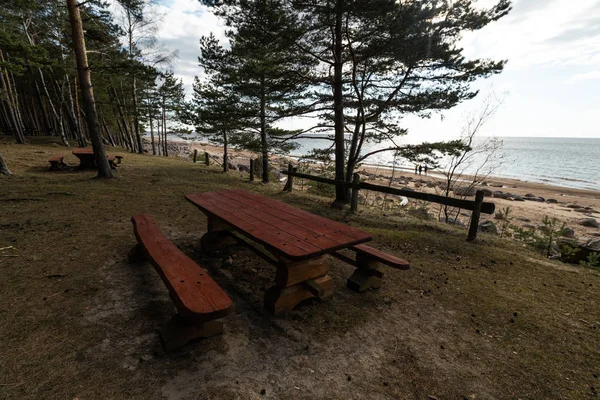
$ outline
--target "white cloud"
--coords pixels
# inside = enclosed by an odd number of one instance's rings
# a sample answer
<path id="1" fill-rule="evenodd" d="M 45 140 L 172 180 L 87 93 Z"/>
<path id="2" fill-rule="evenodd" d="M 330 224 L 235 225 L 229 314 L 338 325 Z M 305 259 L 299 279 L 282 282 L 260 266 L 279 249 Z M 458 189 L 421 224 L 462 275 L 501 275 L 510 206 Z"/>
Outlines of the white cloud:
<path id="1" fill-rule="evenodd" d="M 596 70 L 590 72 L 578 74 L 573 76 L 570 80 L 577 81 L 593 79 L 597 79 L 600 78 L 600 70 Z"/>
<path id="2" fill-rule="evenodd" d="M 600 65 L 600 2 L 596 0 L 542 0 L 516 0 L 511 14 L 495 23 L 491 24 L 480 31 L 466 34 L 463 43 L 467 54 L 472 57 L 487 57 L 495 59 L 509 59 L 508 69 L 521 69 L 533 66 L 574 65 Z"/>

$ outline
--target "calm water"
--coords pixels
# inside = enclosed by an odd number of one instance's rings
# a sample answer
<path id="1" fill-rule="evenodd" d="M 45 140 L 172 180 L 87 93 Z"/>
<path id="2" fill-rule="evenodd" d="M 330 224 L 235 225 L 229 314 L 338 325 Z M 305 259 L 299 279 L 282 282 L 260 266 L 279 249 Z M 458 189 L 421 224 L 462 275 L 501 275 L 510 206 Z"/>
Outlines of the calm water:
<path id="1" fill-rule="evenodd" d="M 600 190 L 600 139 L 560 138 L 508 138 L 500 138 L 503 142 L 504 161 L 501 167 L 495 170 L 492 175 L 498 177 L 513 178 L 533 182 L 545 183 L 559 186 L 595 190 Z M 297 141 L 300 147 L 291 154 L 295 156 L 301 156 L 314 148 L 325 148 L 330 146 L 332 142 L 324 139 L 303 139 Z M 390 153 L 380 153 L 365 161 L 370 164 L 390 165 L 394 156 Z M 366 145 L 364 151 L 368 153 L 370 149 L 389 146 L 384 143 L 375 146 Z M 411 164 L 399 162 L 402 165 L 411 168 Z M 467 169 L 466 173 L 473 172 Z"/>
<path id="2" fill-rule="evenodd" d="M 492 175 L 497 177 L 514 178 L 526 181 L 553 184 L 553 185 L 585 189 L 600 190 L 600 139 L 554 138 L 508 138 L 501 138 L 503 145 L 501 150 L 504 154 L 504 160 L 500 168 L 496 169 Z M 332 142 L 325 140 L 306 139 L 299 142 L 302 146 L 293 153 L 298 156 L 304 154 L 312 148 L 320 146 L 328 146 Z M 392 153 L 380 153 L 367 160 L 368 164 L 391 165 L 393 158 Z M 410 164 L 406 163 L 400 164 L 410 168 Z M 381 144 L 377 148 L 387 145 Z M 467 169 L 466 173 L 473 172 Z M 364 150 L 369 151 L 369 147 Z"/>

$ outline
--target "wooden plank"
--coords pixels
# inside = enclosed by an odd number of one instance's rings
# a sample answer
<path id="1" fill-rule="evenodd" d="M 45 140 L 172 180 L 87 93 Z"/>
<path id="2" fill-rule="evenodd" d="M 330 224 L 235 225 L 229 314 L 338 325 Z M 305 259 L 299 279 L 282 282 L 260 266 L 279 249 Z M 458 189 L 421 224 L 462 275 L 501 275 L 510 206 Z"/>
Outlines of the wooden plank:
<path id="1" fill-rule="evenodd" d="M 289 205 L 274 199 L 263 197 L 247 191 L 239 190 L 234 190 L 231 192 L 236 192 L 242 194 L 245 198 L 263 200 L 264 207 L 271 209 L 277 209 L 295 217 L 309 221 L 315 226 L 322 226 L 331 230 L 331 234 L 339 235 L 340 234 L 350 237 L 361 242 L 372 240 L 372 236 L 366 232 L 350 226 L 313 214 L 309 212 Z"/>
<path id="2" fill-rule="evenodd" d="M 204 322 L 223 317 L 230 314 L 235 310 L 230 298 L 208 274 L 205 270 L 184 254 L 170 241 L 164 236 L 152 218 L 147 215 L 137 215 L 132 218 L 136 238 L 170 292 L 172 300 L 182 316 L 200 322 Z"/>
<path id="3" fill-rule="evenodd" d="M 218 192 L 202 193 L 185 196 L 187 199 L 205 212 L 213 213 L 233 226 L 237 231 L 250 237 L 254 240 L 284 254 L 285 256 L 295 259 L 304 259 L 328 253 L 333 249 L 343 248 L 356 243 L 361 243 L 371 238 L 367 233 L 357 230 L 356 231 L 363 234 L 363 239 L 345 243 L 338 243 L 333 247 L 319 247 L 310 242 L 304 241 L 306 231 L 301 231 L 296 226 L 293 231 L 296 235 L 281 231 L 279 222 L 269 218 L 270 224 L 256 218 L 256 210 L 249 207 L 244 203 L 228 197 L 223 199 L 223 191 Z M 297 251 L 298 246 L 304 251 Z"/>
<path id="4" fill-rule="evenodd" d="M 239 202 L 235 203 L 240 207 L 249 207 L 253 208 L 247 212 L 255 217 L 272 225 L 277 229 L 283 230 L 318 247 L 325 249 L 329 249 L 341 245 L 345 247 L 350 243 L 355 242 L 355 239 L 351 237 L 327 227 L 313 223 L 311 219 L 304 219 L 284 212 L 274 207 L 270 207 L 268 202 L 260 202 L 250 198 L 244 197 L 240 193 L 227 191 L 220 194 Z"/>
<path id="5" fill-rule="evenodd" d="M 360 254 L 366 255 L 370 258 L 376 260 L 389 266 L 393 268 L 400 269 L 409 269 L 410 265 L 408 261 L 399 258 L 367 245 L 357 245 L 350 248 Z"/>
<path id="6" fill-rule="evenodd" d="M 293 176 L 324 183 L 335 185 L 340 185 L 346 188 L 365 190 L 369 190 L 412 198 L 418 199 L 459 208 L 472 211 L 475 205 L 474 201 L 455 198 L 420 192 L 406 190 L 385 186 L 372 184 L 365 182 L 360 182 L 358 185 L 354 183 L 316 176 L 301 173 L 282 170 L 281 173 L 289 176 Z M 483 202 L 481 209 L 481 213 L 492 214 L 495 212 L 495 204 L 490 202 Z"/>
<path id="7" fill-rule="evenodd" d="M 300 249 L 311 252 L 321 250 L 321 248 L 312 243 L 304 241 L 303 239 L 284 231 L 278 230 L 277 227 L 257 217 L 254 209 L 250 212 L 244 209 L 244 204 L 228 199 L 224 199 L 215 192 L 203 194 L 213 200 L 213 206 L 221 209 L 222 213 L 219 217 L 233 225 L 237 220 L 237 225 L 241 224 L 248 227 L 244 231 L 256 234 L 260 234 L 270 238 L 272 246 L 281 251 L 288 251 L 290 244 Z"/>
<path id="8" fill-rule="evenodd" d="M 246 215 L 240 213 L 237 209 L 227 206 L 218 198 L 212 198 L 210 193 L 198 193 L 200 194 L 185 195 L 186 199 L 205 212 L 213 214 L 222 219 L 232 226 L 238 232 L 245 235 L 267 247 L 278 251 L 293 259 L 301 259 L 310 257 L 321 252 L 321 249 L 299 240 L 295 237 L 283 232 L 274 232 L 271 226 Z"/>

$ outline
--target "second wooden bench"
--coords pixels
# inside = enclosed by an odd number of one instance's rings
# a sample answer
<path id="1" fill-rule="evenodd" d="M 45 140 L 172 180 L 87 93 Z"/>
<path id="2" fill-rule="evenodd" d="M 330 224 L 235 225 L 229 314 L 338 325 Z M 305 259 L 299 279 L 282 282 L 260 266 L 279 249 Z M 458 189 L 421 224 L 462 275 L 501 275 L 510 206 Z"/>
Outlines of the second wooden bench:
<path id="1" fill-rule="evenodd" d="M 150 260 L 169 291 L 170 296 L 178 311 L 165 326 L 161 331 L 161 343 L 166 351 L 181 347 L 195 338 L 208 337 L 219 334 L 223 332 L 223 323 L 215 320 L 234 313 L 234 306 L 232 301 L 216 282 L 208 275 L 207 271 L 199 266 L 182 252 L 161 232 L 156 223 L 149 215 L 137 215 L 132 218 L 134 230 L 138 243 L 130 253 L 129 262 L 139 262 L 146 258 Z"/>

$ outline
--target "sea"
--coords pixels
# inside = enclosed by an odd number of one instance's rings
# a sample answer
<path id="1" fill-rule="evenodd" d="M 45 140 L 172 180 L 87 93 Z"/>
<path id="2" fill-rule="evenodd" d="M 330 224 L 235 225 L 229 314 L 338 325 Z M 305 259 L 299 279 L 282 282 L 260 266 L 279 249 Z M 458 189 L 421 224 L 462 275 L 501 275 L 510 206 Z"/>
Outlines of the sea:
<path id="1" fill-rule="evenodd" d="M 493 170 L 490 175 L 494 177 L 518 179 L 524 181 L 541 183 L 565 187 L 600 191 L 600 138 L 562 138 L 520 137 L 498 137 L 502 144 L 499 151 L 502 158 L 498 167 Z M 316 148 L 328 148 L 333 143 L 329 140 L 317 136 L 309 139 L 296 139 L 299 147 L 290 154 L 295 157 L 301 157 Z M 394 156 L 391 151 L 377 154 L 366 160 L 365 164 L 390 168 L 394 162 Z M 481 156 L 463 171 L 467 174 L 472 174 L 483 162 Z M 415 165 L 409 162 L 396 159 L 396 167 L 414 171 Z M 380 148 L 389 147 L 391 143 L 381 143 L 373 145 L 364 145 L 364 153 Z M 490 138 L 478 138 L 473 145 L 478 146 Z M 187 140 L 203 141 L 193 135 L 188 136 Z M 445 160 L 441 160 L 442 166 Z"/>

